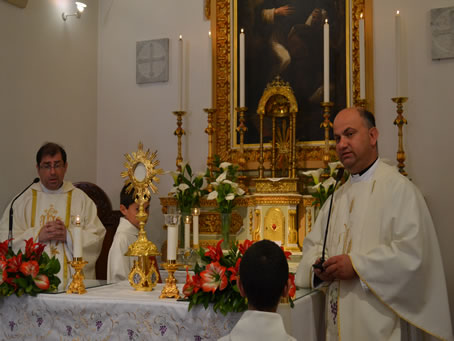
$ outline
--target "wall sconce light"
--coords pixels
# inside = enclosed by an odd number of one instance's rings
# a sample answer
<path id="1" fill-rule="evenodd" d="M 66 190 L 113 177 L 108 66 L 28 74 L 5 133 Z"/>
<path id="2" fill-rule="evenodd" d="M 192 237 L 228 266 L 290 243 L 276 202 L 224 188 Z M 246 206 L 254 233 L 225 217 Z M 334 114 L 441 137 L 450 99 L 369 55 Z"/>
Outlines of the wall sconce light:
<path id="1" fill-rule="evenodd" d="M 67 17 L 71 16 L 75 16 L 78 18 L 82 17 L 81 16 L 81 14 L 87 6 L 84 2 L 82 2 L 76 1 L 75 3 L 77 8 L 77 12 L 73 14 L 65 14 L 63 11 L 62 16 L 62 18 L 65 22 L 67 18 Z"/>

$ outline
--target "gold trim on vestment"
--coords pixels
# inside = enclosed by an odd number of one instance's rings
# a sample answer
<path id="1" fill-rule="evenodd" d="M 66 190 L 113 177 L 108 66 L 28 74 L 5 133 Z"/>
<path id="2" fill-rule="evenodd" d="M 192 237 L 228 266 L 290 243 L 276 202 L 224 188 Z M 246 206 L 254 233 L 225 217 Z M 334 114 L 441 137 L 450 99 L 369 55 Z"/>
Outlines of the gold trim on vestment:
<path id="1" fill-rule="evenodd" d="M 367 282 L 367 281 L 362 278 L 355 267 L 350 255 L 347 255 L 350 259 L 353 268 L 355 272 L 358 276 L 360 280 L 364 283 L 375 297 L 383 304 L 387 307 L 395 314 L 400 318 L 408 323 L 434 337 L 438 339 L 443 341 L 447 341 L 447 339 L 445 339 L 432 333 L 421 327 L 413 323 L 395 311 L 392 307 L 382 300 L 380 296 L 375 292 Z M 338 307 L 338 312 L 339 310 L 339 305 Z"/>
<path id="2" fill-rule="evenodd" d="M 32 189 L 32 204 L 31 221 L 31 227 L 34 227 L 35 225 L 36 206 L 37 200 L 37 191 L 34 189 Z"/>

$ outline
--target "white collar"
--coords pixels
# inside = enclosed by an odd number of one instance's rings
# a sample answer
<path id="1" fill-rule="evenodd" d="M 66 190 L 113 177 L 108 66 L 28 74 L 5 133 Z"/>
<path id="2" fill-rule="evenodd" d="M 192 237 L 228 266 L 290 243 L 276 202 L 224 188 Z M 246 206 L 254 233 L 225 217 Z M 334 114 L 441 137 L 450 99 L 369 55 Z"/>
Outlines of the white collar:
<path id="1" fill-rule="evenodd" d="M 59 189 L 55 190 L 51 190 L 46 188 L 42 183 L 41 181 L 40 183 L 39 183 L 43 192 L 50 194 L 59 194 L 63 193 L 63 182 L 62 185 Z"/>
<path id="2" fill-rule="evenodd" d="M 351 179 L 352 183 L 356 183 L 358 182 L 365 181 L 369 180 L 373 176 L 378 165 L 378 160 L 379 162 L 380 158 L 377 158 L 377 159 L 373 164 L 366 172 L 361 175 L 357 174 L 353 174 L 351 175 Z"/>

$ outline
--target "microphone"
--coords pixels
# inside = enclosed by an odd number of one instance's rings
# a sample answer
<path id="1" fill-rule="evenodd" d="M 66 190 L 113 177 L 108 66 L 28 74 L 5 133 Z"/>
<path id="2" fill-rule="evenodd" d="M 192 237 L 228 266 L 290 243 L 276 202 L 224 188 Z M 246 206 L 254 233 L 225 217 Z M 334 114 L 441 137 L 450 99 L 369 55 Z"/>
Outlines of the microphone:
<path id="1" fill-rule="evenodd" d="M 8 247 L 10 251 L 12 248 L 12 240 L 13 234 L 12 236 L 13 220 L 13 205 L 16 200 L 30 187 L 34 184 L 40 181 L 41 180 L 37 177 L 36 177 L 31 184 L 26 187 L 20 194 L 15 197 L 11 203 L 9 213 L 9 222 Z"/>
<path id="2" fill-rule="evenodd" d="M 313 267 L 322 271 L 323 273 L 324 269 L 323 264 L 325 260 L 325 253 L 328 230 L 330 219 L 331 211 L 334 195 L 338 182 L 342 179 L 344 172 L 344 168 L 339 168 L 338 172 L 336 176 L 336 180 L 334 188 L 334 190 L 331 196 L 329 209 L 327 221 L 324 238 L 323 248 L 322 252 L 322 256 L 319 263 L 311 265 L 313 266 Z"/>

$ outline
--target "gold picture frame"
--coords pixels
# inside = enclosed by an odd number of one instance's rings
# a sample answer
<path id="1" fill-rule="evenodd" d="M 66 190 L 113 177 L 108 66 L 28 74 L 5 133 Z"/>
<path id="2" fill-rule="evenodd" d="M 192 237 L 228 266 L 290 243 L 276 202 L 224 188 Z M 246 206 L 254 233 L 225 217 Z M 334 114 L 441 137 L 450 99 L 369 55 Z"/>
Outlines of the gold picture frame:
<path id="1" fill-rule="evenodd" d="M 212 79 L 213 89 L 212 93 L 214 106 L 216 110 L 214 124 L 215 138 L 211 139 L 210 149 L 224 160 L 235 162 L 243 158 L 246 162 L 242 165 L 244 170 L 258 170 L 260 153 L 258 146 L 245 144 L 243 153 L 238 144 L 234 143 L 235 125 L 237 121 L 234 100 L 234 95 L 236 88 L 233 75 L 237 68 L 234 57 L 237 45 L 236 35 L 231 33 L 237 28 L 232 27 L 233 18 L 232 7 L 233 0 L 206 0 L 206 13 L 211 19 L 213 68 Z M 366 81 L 366 109 L 373 111 L 374 104 L 373 71 L 372 4 L 373 0 L 346 0 L 346 24 L 346 43 L 349 51 L 346 64 L 348 73 L 346 85 L 350 93 L 348 105 L 359 102 L 359 90 L 360 86 L 359 71 L 360 60 L 359 51 L 359 19 L 362 12 L 365 18 Z M 297 169 L 323 167 L 324 141 L 309 141 L 298 144 L 296 149 Z M 334 141 L 330 142 L 330 155 L 335 159 Z M 269 164 L 271 153 L 265 152 L 265 169 Z M 321 123 L 323 120 L 323 109 L 321 106 L 320 111 Z M 331 112 L 331 120 L 334 115 Z"/>

